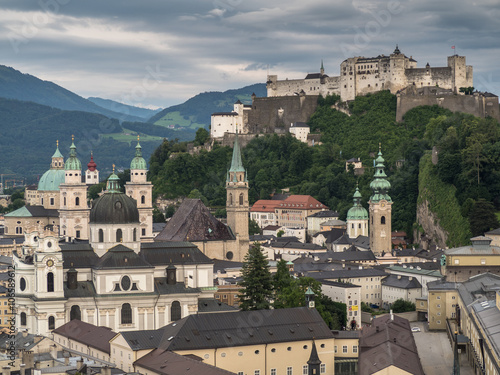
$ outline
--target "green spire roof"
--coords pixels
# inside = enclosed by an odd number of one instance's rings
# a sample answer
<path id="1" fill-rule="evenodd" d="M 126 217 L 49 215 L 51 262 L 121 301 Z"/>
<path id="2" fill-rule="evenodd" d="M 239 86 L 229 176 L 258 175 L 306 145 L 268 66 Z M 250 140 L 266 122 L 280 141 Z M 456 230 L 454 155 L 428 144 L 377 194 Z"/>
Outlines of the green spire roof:
<path id="1" fill-rule="evenodd" d="M 236 134 L 233 149 L 232 161 L 231 166 L 229 171 L 232 172 L 245 172 L 242 161 L 240 149 L 238 139 L 238 131 L 236 128 Z"/>
<path id="2" fill-rule="evenodd" d="M 59 141 L 57 141 L 56 145 L 56 150 L 52 157 L 53 158 L 63 158 L 63 156 L 60 152 L 58 146 Z"/>
<path id="3" fill-rule="evenodd" d="M 368 220 L 368 213 L 366 209 L 361 205 L 361 200 L 362 196 L 360 192 L 358 187 L 356 187 L 356 190 L 353 196 L 353 200 L 354 204 L 349 210 L 347 214 L 347 220 Z"/>
<path id="4" fill-rule="evenodd" d="M 76 147 L 74 144 L 74 137 L 72 137 L 72 143 L 70 147 L 70 152 L 69 157 L 65 163 L 65 170 L 77 170 L 81 171 L 82 167 L 82 165 L 80 161 L 77 157 L 76 151 Z"/>
<path id="5" fill-rule="evenodd" d="M 106 193 L 120 193 L 120 180 L 118 176 L 114 173 L 115 166 L 113 163 L 113 171 L 109 178 L 108 177 Z"/>
<path id="6" fill-rule="evenodd" d="M 319 69 L 324 70 L 323 62 L 323 58 L 321 61 L 321 68 Z"/>
<path id="7" fill-rule="evenodd" d="M 384 163 L 385 161 L 382 156 L 381 147 L 379 143 L 379 151 L 377 159 L 374 161 L 376 162 L 375 169 L 374 178 L 370 185 L 371 190 L 372 189 L 373 193 L 369 200 L 376 202 L 383 200 L 387 200 L 388 202 L 392 202 L 391 198 L 387 193 L 391 186 L 390 182 L 386 180 L 387 176 L 384 170 L 385 166 Z"/>
<path id="8" fill-rule="evenodd" d="M 142 156 L 142 147 L 140 146 L 139 139 L 139 135 L 137 138 L 137 144 L 135 148 L 136 149 L 135 154 L 135 156 L 132 161 L 130 167 L 130 169 L 141 170 L 147 170 L 147 164 L 145 160 Z"/>

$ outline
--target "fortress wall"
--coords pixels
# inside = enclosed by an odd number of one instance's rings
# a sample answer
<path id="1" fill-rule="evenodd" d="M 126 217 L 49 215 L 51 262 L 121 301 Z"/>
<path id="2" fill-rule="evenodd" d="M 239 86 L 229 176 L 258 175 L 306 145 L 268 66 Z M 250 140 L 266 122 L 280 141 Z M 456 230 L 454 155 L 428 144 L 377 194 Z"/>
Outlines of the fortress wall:
<path id="1" fill-rule="evenodd" d="M 290 96 L 294 95 L 302 90 L 308 95 L 315 95 L 319 94 L 321 86 L 320 79 L 310 79 L 306 80 L 302 79 L 290 80 L 276 81 L 276 88 L 273 92 L 273 96 Z"/>
<path id="2" fill-rule="evenodd" d="M 414 107 L 425 105 L 438 105 L 453 112 L 462 112 L 471 114 L 478 117 L 484 118 L 490 116 L 500 121 L 500 116 L 498 104 L 498 97 L 486 97 L 478 95 L 452 95 L 448 94 L 442 95 L 404 95 L 398 95 L 397 105 L 396 121 L 401 122 L 405 113 Z"/>
<path id="3" fill-rule="evenodd" d="M 284 128 L 288 130 L 292 122 L 307 122 L 316 109 L 317 105 L 318 95 L 309 95 L 307 96 L 286 96 L 276 97 L 254 98 L 252 105 L 252 109 L 248 114 L 248 128 L 250 133 L 271 133 L 275 132 L 275 128 Z"/>

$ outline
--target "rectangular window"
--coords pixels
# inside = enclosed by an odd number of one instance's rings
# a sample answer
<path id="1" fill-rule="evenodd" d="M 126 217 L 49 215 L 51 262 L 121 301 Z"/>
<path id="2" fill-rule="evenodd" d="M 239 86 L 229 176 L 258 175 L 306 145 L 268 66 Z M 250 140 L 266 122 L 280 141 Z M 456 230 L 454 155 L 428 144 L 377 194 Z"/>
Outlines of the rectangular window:
<path id="1" fill-rule="evenodd" d="M 334 349 L 334 353 L 337 353 L 338 352 L 338 348 L 335 344 Z"/>
<path id="2" fill-rule="evenodd" d="M 348 349 L 347 345 L 344 345 L 342 351 L 344 354 L 347 353 L 348 353 Z"/>
<path id="3" fill-rule="evenodd" d="M 293 375 L 293 368 L 291 367 L 287 367 L 287 375 Z"/>
<path id="4" fill-rule="evenodd" d="M 260 375 L 260 370 L 255 370 L 254 375 Z"/>
<path id="5" fill-rule="evenodd" d="M 239 375 L 244 375 L 244 372 L 243 371 L 239 371 L 238 374 Z M 271 371 L 272 371 L 272 370 L 271 369 Z"/>
<path id="6" fill-rule="evenodd" d="M 326 364 L 321 364 L 320 367 L 320 373 L 322 374 L 326 373 Z"/>
<path id="7" fill-rule="evenodd" d="M 303 375 L 308 375 L 308 365 L 303 365 Z"/>
<path id="8" fill-rule="evenodd" d="M 273 375 L 277 375 L 277 370 L 275 369 L 271 369 L 271 373 L 269 374 Z M 243 375 L 243 371 L 241 374 Z"/>
<path id="9" fill-rule="evenodd" d="M 353 345 L 353 353 L 357 353 L 358 351 L 358 346 L 357 345 Z"/>
<path id="10" fill-rule="evenodd" d="M 459 259 L 455 259 L 454 262 L 454 264 L 459 264 Z"/>

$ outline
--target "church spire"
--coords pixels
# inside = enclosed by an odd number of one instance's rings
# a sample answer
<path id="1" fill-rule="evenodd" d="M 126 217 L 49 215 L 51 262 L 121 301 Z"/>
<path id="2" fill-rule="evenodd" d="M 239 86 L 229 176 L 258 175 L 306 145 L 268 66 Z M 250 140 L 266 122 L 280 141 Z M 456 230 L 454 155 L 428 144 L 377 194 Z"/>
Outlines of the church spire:
<path id="1" fill-rule="evenodd" d="M 320 72 L 322 76 L 324 74 L 324 70 L 323 59 L 321 59 L 321 63 Z"/>
<path id="2" fill-rule="evenodd" d="M 311 352 L 310 357 L 307 363 L 309 365 L 308 368 L 308 374 L 319 374 L 320 372 L 321 361 L 318 355 L 316 346 L 314 340 L 313 342 L 312 348 Z"/>
<path id="3" fill-rule="evenodd" d="M 246 180 L 246 171 L 244 167 L 243 166 L 240 148 L 238 138 L 238 130 L 236 126 L 236 132 L 233 150 L 231 166 L 229 170 L 228 177 L 227 181 L 230 182 L 232 176 L 232 180 L 235 180 L 236 178 L 237 173 L 239 173 L 243 172 L 245 175 L 245 182 Z"/>
<path id="4" fill-rule="evenodd" d="M 386 162 L 382 156 L 381 148 L 381 144 L 379 142 L 379 149 L 378 156 L 375 160 L 375 169 L 374 178 L 370 185 L 371 190 L 372 189 L 373 193 L 369 200 L 377 202 L 383 199 L 389 202 L 392 201 L 390 196 L 388 194 L 388 190 L 392 187 L 389 181 L 386 180 L 387 176 L 384 170 L 385 168 L 384 162 Z"/>
<path id="5" fill-rule="evenodd" d="M 135 148 L 135 156 L 132 161 L 130 167 L 131 170 L 147 170 L 147 164 L 145 160 L 142 156 L 142 148 L 139 142 L 140 138 L 138 134 L 137 139 L 137 144 Z"/>
<path id="6" fill-rule="evenodd" d="M 66 161 L 65 166 L 65 170 L 81 171 L 82 167 L 82 165 L 80 161 L 77 157 L 76 147 L 74 143 L 74 135 L 72 135 L 72 143 L 70 147 L 70 150 L 69 157 Z"/>

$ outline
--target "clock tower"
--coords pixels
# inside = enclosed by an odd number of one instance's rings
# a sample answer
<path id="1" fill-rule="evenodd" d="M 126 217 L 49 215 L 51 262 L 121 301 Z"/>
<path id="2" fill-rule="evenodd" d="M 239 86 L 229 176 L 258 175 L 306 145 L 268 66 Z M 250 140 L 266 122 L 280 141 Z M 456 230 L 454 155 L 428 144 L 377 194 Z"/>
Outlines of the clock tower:
<path id="1" fill-rule="evenodd" d="M 379 255 L 383 252 L 390 252 L 392 249 L 391 226 L 392 198 L 387 194 L 391 186 L 384 171 L 384 160 L 382 156 L 381 147 L 379 144 L 379 151 L 378 156 L 375 161 L 375 167 L 374 180 L 369 184 L 373 192 L 370 198 L 369 203 L 370 229 L 370 248 L 375 255 Z"/>

